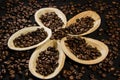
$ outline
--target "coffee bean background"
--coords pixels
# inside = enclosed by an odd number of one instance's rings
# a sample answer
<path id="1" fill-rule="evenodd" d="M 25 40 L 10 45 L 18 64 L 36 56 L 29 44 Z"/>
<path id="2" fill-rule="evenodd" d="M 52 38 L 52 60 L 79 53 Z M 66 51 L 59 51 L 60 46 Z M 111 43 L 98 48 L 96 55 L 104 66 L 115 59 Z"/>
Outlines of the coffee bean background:
<path id="1" fill-rule="evenodd" d="M 97 12 L 100 16 L 102 20 L 100 27 L 94 32 L 85 36 L 89 37 L 103 41 L 109 48 L 109 53 L 106 59 L 103 61 L 97 64 L 93 65 L 85 65 L 79 64 L 71 60 L 67 57 L 66 60 L 63 70 L 54 78 L 50 80 L 71 80 L 75 79 L 88 80 L 120 80 L 120 42 L 120 21 L 120 17 L 119 13 L 120 9 L 120 1 L 118 0 L 59 0 L 61 1 L 55 0 L 39 0 L 41 1 L 33 0 L 0 0 L 0 80 L 39 80 L 39 79 L 35 77 L 30 73 L 28 69 L 28 65 L 29 59 L 34 50 L 25 51 L 19 52 L 11 50 L 7 47 L 7 42 L 10 36 L 17 31 L 25 27 L 36 25 L 35 21 L 33 16 L 36 11 L 37 10 L 44 7 L 55 7 L 63 11 L 67 17 L 68 20 L 74 16 L 75 15 L 83 11 L 88 10 L 93 10 Z"/>

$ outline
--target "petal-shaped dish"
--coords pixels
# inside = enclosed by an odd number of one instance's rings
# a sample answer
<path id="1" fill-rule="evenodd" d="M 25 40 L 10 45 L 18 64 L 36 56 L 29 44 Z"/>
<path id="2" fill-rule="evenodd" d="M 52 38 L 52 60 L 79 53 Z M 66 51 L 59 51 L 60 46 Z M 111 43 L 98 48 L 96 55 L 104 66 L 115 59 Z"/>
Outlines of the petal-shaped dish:
<path id="1" fill-rule="evenodd" d="M 85 39 L 87 44 L 93 46 L 91 47 L 95 47 L 100 51 L 101 55 L 101 56 L 93 60 L 85 60 L 77 58 L 70 50 L 70 48 L 65 45 L 65 42 L 67 38 L 65 36 L 61 41 L 61 46 L 66 55 L 71 59 L 79 63 L 88 65 L 92 64 L 96 64 L 104 60 L 108 54 L 109 48 L 108 50 L 107 44 L 106 46 L 103 42 L 89 38 L 81 37 L 81 38 Z"/>
<path id="2" fill-rule="evenodd" d="M 40 26 L 44 25 L 39 18 L 41 17 L 39 16 L 46 14 L 44 13 L 55 12 L 58 16 L 59 17 L 60 17 L 64 24 L 62 27 L 63 28 L 65 28 L 67 21 L 65 14 L 63 12 L 56 8 L 41 8 L 43 9 L 39 9 L 35 14 L 35 20 Z"/>
<path id="3" fill-rule="evenodd" d="M 8 47 L 11 49 L 19 51 L 27 50 L 32 49 L 41 45 L 47 41 L 48 40 L 49 40 L 52 34 L 51 30 L 49 28 L 37 26 L 33 26 L 31 27 L 27 27 L 20 30 L 15 33 L 9 38 L 8 43 Z M 13 40 L 18 37 L 22 35 L 20 34 L 25 34 L 29 32 L 32 32 L 38 29 L 39 28 L 45 28 L 43 29 L 47 32 L 48 36 L 47 35 L 46 39 L 39 43 L 35 45 L 28 47 L 21 48 L 17 47 L 15 47 Z"/>
<path id="4" fill-rule="evenodd" d="M 83 17 L 83 18 L 88 16 L 89 17 L 93 18 L 95 21 L 94 22 L 94 26 L 86 32 L 85 32 L 79 35 L 86 35 L 92 33 L 94 31 L 100 26 L 101 20 L 100 16 L 95 12 L 93 11 L 85 11 L 83 12 L 82 12 L 78 14 L 72 18 L 67 22 L 67 26 L 65 27 L 67 27 L 71 24 L 75 23 L 77 18 L 78 19 L 79 19 Z"/>
<path id="5" fill-rule="evenodd" d="M 65 59 L 66 57 L 62 50 L 61 46 L 60 46 L 59 42 L 58 42 L 55 40 L 51 40 L 47 42 L 41 46 L 36 49 L 32 55 L 29 62 L 29 69 L 32 74 L 37 77 L 41 79 L 49 79 L 55 77 L 62 69 L 64 65 Z M 56 47 L 54 48 L 58 49 L 59 53 L 59 60 L 58 61 L 59 65 L 58 66 L 53 73 L 49 74 L 48 76 L 44 76 L 36 72 L 36 61 L 38 57 L 40 52 L 45 50 L 49 47 L 51 46 L 52 47 Z"/>

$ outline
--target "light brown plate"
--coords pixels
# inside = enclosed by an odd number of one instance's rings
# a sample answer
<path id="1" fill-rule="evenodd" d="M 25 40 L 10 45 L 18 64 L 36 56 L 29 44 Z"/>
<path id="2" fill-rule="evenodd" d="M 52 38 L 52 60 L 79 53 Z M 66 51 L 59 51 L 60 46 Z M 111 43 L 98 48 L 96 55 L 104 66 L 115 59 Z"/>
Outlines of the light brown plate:
<path id="1" fill-rule="evenodd" d="M 37 26 L 33 26 L 31 27 L 27 27 L 20 30 L 15 33 L 9 38 L 8 43 L 8 47 L 11 49 L 19 51 L 27 50 L 35 48 L 43 44 L 48 40 L 49 40 L 52 34 L 51 30 L 49 28 Z M 44 29 L 47 33 L 48 35 L 46 39 L 39 43 L 35 45 L 27 47 L 22 48 L 18 47 L 15 47 L 14 42 L 13 42 L 15 38 L 19 37 L 21 34 L 25 34 L 29 32 L 32 32 L 38 29 L 39 28 L 44 28 Z"/>
<path id="2" fill-rule="evenodd" d="M 49 41 L 43 45 L 37 48 L 34 52 L 30 58 L 29 65 L 29 69 L 32 74 L 37 77 L 41 79 L 49 79 L 55 77 L 62 69 L 64 65 L 65 59 L 66 58 L 64 53 L 63 52 L 59 43 L 60 42 L 58 42 L 55 40 L 51 40 Z M 53 73 L 47 76 L 44 76 L 36 72 L 36 61 L 38 57 L 40 52 L 45 50 L 49 47 L 51 46 L 52 47 L 56 47 L 58 49 L 59 53 L 59 60 L 58 61 L 59 65 L 58 66 Z"/>
<path id="3" fill-rule="evenodd" d="M 37 11 L 36 10 L 35 16 L 35 20 L 40 26 L 44 25 L 45 26 L 41 21 L 39 18 L 41 17 L 39 16 L 46 14 L 44 13 L 55 12 L 58 16 L 59 17 L 60 17 L 64 24 L 62 27 L 63 28 L 65 28 L 67 21 L 65 14 L 60 10 L 56 8 L 52 8 L 48 7 L 49 8 L 42 8 Z"/>
<path id="4" fill-rule="evenodd" d="M 77 58 L 72 52 L 71 52 L 69 47 L 65 45 L 66 37 L 61 40 L 61 45 L 63 50 L 68 57 L 73 60 L 79 63 L 84 64 L 90 65 L 91 64 L 96 64 L 104 60 L 108 54 L 108 50 L 109 52 L 107 45 L 106 46 L 103 42 L 89 38 L 81 37 L 82 38 L 86 40 L 87 44 L 93 46 L 91 47 L 95 47 L 100 51 L 101 55 L 101 56 L 96 59 L 92 60 L 85 60 Z"/>
<path id="5" fill-rule="evenodd" d="M 93 11 L 85 11 L 83 12 L 82 12 L 78 14 L 72 18 L 67 22 L 67 26 L 65 27 L 67 27 L 72 24 L 76 22 L 76 19 L 79 19 L 83 17 L 88 17 L 86 16 L 92 17 L 95 21 L 94 22 L 94 26 L 86 32 L 79 35 L 85 35 L 89 34 L 93 32 L 100 26 L 101 20 L 100 16 L 95 12 Z"/>

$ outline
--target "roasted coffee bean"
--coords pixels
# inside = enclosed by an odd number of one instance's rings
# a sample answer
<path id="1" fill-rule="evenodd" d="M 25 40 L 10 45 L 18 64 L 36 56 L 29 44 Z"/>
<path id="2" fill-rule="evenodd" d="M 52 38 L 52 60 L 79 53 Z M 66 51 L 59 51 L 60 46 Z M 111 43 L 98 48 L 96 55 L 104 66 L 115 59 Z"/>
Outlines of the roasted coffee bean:
<path id="1" fill-rule="evenodd" d="M 90 78 L 94 78 L 95 77 L 93 73 L 92 75 L 91 73 Z"/>
<path id="2" fill-rule="evenodd" d="M 20 48 L 32 46 L 39 43 L 44 40 L 47 36 L 47 32 L 45 32 L 43 28 L 39 29 L 39 27 L 36 31 L 30 32 L 20 36 L 14 39 L 16 40 L 13 41 L 16 47 L 22 47 Z"/>
<path id="3" fill-rule="evenodd" d="M 36 72 L 42 75 L 46 76 L 54 72 L 54 71 L 57 67 L 59 65 L 58 61 L 59 57 L 59 53 L 58 50 L 57 50 L 53 47 L 48 47 L 47 50 L 43 51 L 40 53 L 38 58 L 36 62 L 37 64 L 36 68 Z"/>
<path id="4" fill-rule="evenodd" d="M 70 75 L 72 76 L 69 76 L 69 78 L 70 80 L 74 80 L 74 76 Z"/>
<path id="5" fill-rule="evenodd" d="M 2 69 L 1 72 L 2 74 L 6 74 L 6 69 Z"/>
<path id="6" fill-rule="evenodd" d="M 10 77 L 12 79 L 16 78 L 15 77 L 15 74 L 11 74 Z"/>
<path id="7" fill-rule="evenodd" d="M 60 17 L 58 17 L 58 15 L 54 12 L 49 12 L 51 13 L 46 13 L 39 18 L 46 27 L 50 28 L 53 32 L 57 30 L 58 29 L 62 28 L 62 27 L 64 24 Z"/>
<path id="8" fill-rule="evenodd" d="M 3 79 L 3 76 L 0 76 L 0 79 Z"/>
<path id="9" fill-rule="evenodd" d="M 103 72 L 102 77 L 105 78 L 106 76 L 105 72 L 104 74 Z"/>
<path id="10" fill-rule="evenodd" d="M 87 60 L 95 59 L 100 56 L 101 56 L 101 53 L 96 49 L 98 48 L 93 48 L 92 46 L 87 44 L 85 40 L 86 39 L 83 39 L 79 37 L 74 37 L 68 36 L 66 42 L 65 40 L 66 46 L 68 46 L 69 47 L 71 51 L 77 58 Z"/>

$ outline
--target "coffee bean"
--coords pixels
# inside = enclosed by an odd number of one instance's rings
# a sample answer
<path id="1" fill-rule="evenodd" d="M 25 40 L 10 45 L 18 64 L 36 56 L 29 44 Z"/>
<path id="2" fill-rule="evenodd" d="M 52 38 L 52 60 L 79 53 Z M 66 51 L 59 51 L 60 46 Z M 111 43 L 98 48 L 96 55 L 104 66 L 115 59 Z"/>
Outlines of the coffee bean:
<path id="1" fill-rule="evenodd" d="M 90 78 L 94 78 L 95 77 L 93 73 L 92 75 L 91 73 Z"/>
<path id="2" fill-rule="evenodd" d="M 25 74 L 26 78 L 28 76 L 28 72 L 26 72 Z"/>
<path id="3" fill-rule="evenodd" d="M 4 74 L 6 74 L 6 69 L 2 69 L 1 73 Z"/>
<path id="4" fill-rule="evenodd" d="M 109 71 L 114 71 L 116 69 L 113 67 L 109 69 L 111 70 Z"/>
<path id="5" fill-rule="evenodd" d="M 74 80 L 74 77 L 72 76 L 69 77 L 70 80 Z"/>
<path id="6" fill-rule="evenodd" d="M 106 76 L 105 72 L 104 74 L 103 72 L 102 77 L 105 78 Z"/>
<path id="7" fill-rule="evenodd" d="M 15 77 L 15 74 L 11 74 L 10 77 L 12 79 L 16 78 Z"/>
<path id="8" fill-rule="evenodd" d="M 0 79 L 3 79 L 3 76 L 0 76 Z"/>

